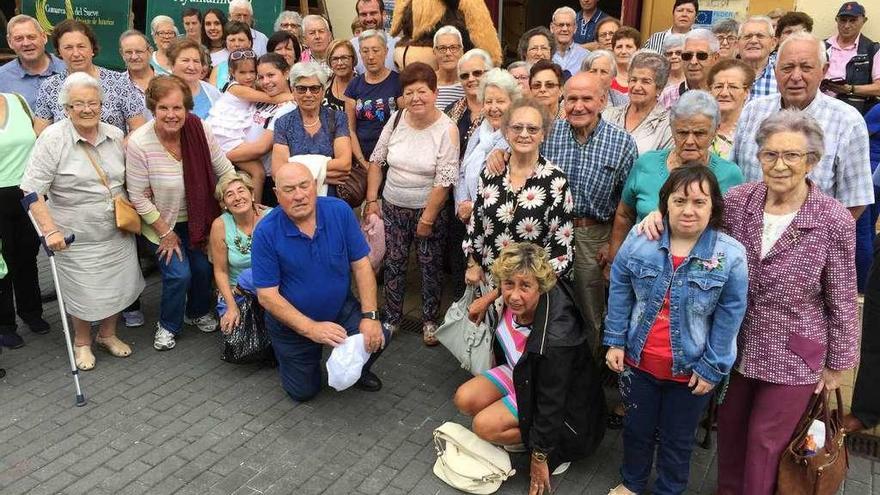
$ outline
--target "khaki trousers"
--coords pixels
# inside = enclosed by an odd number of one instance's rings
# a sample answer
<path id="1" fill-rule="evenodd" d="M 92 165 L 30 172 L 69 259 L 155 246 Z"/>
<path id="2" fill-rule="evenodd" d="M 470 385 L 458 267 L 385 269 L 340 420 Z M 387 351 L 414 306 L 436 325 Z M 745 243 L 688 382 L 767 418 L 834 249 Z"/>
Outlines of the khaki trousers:
<path id="1" fill-rule="evenodd" d="M 606 308 L 606 286 L 602 268 L 596 261 L 596 256 L 600 249 L 610 241 L 611 224 L 575 228 L 575 255 L 573 268 L 576 301 L 588 325 L 588 338 L 592 351 L 597 352 L 601 342 L 601 334 Z"/>

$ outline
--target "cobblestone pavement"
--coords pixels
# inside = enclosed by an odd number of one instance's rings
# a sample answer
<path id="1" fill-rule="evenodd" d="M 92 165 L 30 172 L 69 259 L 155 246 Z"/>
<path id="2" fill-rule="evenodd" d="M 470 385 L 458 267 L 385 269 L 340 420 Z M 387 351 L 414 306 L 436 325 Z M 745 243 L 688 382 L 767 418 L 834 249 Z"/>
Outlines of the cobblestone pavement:
<path id="1" fill-rule="evenodd" d="M 188 326 L 173 351 L 159 353 L 150 347 L 157 314 L 159 289 L 157 276 L 151 276 L 142 300 L 148 323 L 139 329 L 120 329 L 120 337 L 133 345 L 134 355 L 123 360 L 96 349 L 97 368 L 82 374 L 82 385 L 89 401 L 87 407 L 73 407 L 74 396 L 56 303 L 46 304 L 46 316 L 53 325 L 53 333 L 41 337 L 21 329 L 27 347 L 0 354 L 0 364 L 9 373 L 0 383 L 0 494 L 205 494 L 456 494 L 430 472 L 435 456 L 431 440 L 431 430 L 448 419 L 469 425 L 450 402 L 455 388 L 468 377 L 443 348 L 426 349 L 417 335 L 401 331 L 374 368 L 386 385 L 379 393 L 325 390 L 311 402 L 297 405 L 282 392 L 274 369 L 229 365 L 219 360 L 218 334 L 204 334 Z M 622 456 L 620 433 L 609 431 L 598 454 L 574 464 L 567 474 L 552 479 L 557 494 L 604 494 L 618 482 L 617 470 Z M 880 465 L 853 457 L 845 490 L 845 495 L 880 494 Z M 714 486 L 714 453 L 697 448 L 692 465 L 692 493 L 710 494 Z M 501 487 L 500 494 L 526 494 L 528 459 L 523 454 L 513 459 L 519 473 Z"/>

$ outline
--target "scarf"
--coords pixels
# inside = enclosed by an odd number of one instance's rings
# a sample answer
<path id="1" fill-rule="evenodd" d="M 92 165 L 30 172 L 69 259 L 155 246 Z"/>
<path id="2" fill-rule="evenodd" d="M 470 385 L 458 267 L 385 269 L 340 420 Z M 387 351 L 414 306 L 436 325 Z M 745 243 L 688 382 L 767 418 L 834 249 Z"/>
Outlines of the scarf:
<path id="1" fill-rule="evenodd" d="M 203 247 L 207 241 L 212 222 L 221 213 L 217 202 L 212 195 L 217 181 L 213 169 L 210 151 L 201 119 L 189 112 L 181 133 L 181 146 L 184 184 L 187 208 L 189 239 L 190 247 L 195 249 Z"/>

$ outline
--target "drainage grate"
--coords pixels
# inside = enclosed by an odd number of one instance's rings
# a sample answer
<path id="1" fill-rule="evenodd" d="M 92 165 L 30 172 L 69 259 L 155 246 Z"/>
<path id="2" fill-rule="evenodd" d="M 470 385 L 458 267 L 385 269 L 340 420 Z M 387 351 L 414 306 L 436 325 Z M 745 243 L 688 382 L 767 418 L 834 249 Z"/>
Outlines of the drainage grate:
<path id="1" fill-rule="evenodd" d="M 420 319 L 415 317 L 409 316 L 405 316 L 401 322 L 399 326 L 399 331 L 404 331 L 410 333 L 421 335 L 422 333 L 422 323 Z"/>
<path id="2" fill-rule="evenodd" d="M 870 459 L 874 461 L 880 461 L 880 437 L 861 433 L 852 433 L 846 435 L 846 444 L 850 454 Z"/>

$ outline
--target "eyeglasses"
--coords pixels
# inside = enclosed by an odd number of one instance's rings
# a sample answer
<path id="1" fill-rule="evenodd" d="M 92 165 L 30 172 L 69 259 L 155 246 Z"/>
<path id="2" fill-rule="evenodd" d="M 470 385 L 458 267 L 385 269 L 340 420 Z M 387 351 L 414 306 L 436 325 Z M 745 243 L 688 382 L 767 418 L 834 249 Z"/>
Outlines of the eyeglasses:
<path id="1" fill-rule="evenodd" d="M 289 23 L 281 23 L 280 26 L 282 28 L 293 28 L 295 29 L 300 27 L 300 25 L 292 22 L 287 22 Z"/>
<path id="2" fill-rule="evenodd" d="M 532 125 L 516 124 L 512 124 L 508 126 L 508 129 L 514 133 L 514 135 L 521 135 L 525 130 L 529 136 L 534 136 L 536 135 L 543 130 L 541 127 Z"/>
<path id="3" fill-rule="evenodd" d="M 730 44 L 735 42 L 739 39 L 737 35 L 730 34 L 732 35 L 716 35 L 717 40 L 721 43 L 726 43 Z"/>
<path id="4" fill-rule="evenodd" d="M 769 165 L 776 164 L 781 157 L 784 165 L 793 166 L 802 163 L 807 156 L 814 154 L 810 152 L 804 152 L 790 151 L 780 152 L 768 150 L 762 150 L 758 152 L 757 157 L 762 164 Z"/>
<path id="5" fill-rule="evenodd" d="M 597 34 L 598 39 L 599 38 L 613 38 L 614 35 L 616 31 L 605 31 L 607 32 L 602 32 Z"/>
<path id="6" fill-rule="evenodd" d="M 340 56 L 335 56 L 330 58 L 330 64 L 346 62 L 352 59 L 353 58 L 349 55 L 344 55 Z"/>
<path id="7" fill-rule="evenodd" d="M 558 82 L 545 81 L 537 81 L 530 83 L 531 90 L 539 90 L 543 88 L 549 90 L 555 89 L 561 86 Z"/>
<path id="8" fill-rule="evenodd" d="M 127 50 L 123 52 L 123 56 L 127 59 L 141 58 L 149 52 L 146 50 Z"/>
<path id="9" fill-rule="evenodd" d="M 303 95 L 308 92 L 312 94 L 319 94 L 324 88 L 320 85 L 312 85 L 308 86 L 300 85 L 296 85 L 294 88 L 297 94 Z"/>
<path id="10" fill-rule="evenodd" d="M 536 46 L 528 47 L 527 51 L 531 53 L 544 52 L 548 52 L 550 51 L 550 47 L 546 45 L 540 45 Z"/>
<path id="11" fill-rule="evenodd" d="M 159 31 L 154 34 L 160 37 L 172 37 L 177 35 L 178 34 L 174 31 Z"/>
<path id="12" fill-rule="evenodd" d="M 255 59 L 256 55 L 254 51 L 250 50 L 236 50 L 230 54 L 230 60 L 236 61 L 242 59 Z"/>
<path id="13" fill-rule="evenodd" d="M 469 79 L 472 74 L 474 78 L 477 79 L 481 78 L 486 72 L 485 70 L 475 70 L 471 72 L 460 73 L 459 76 L 460 80 L 465 81 Z"/>
<path id="14" fill-rule="evenodd" d="M 700 51 L 698 52 L 692 52 L 688 51 L 686 52 L 682 52 L 681 55 L 682 60 L 687 62 L 691 61 L 695 56 L 698 61 L 706 61 L 709 57 L 710 53 Z"/>
<path id="15" fill-rule="evenodd" d="M 456 53 L 462 49 L 462 45 L 440 45 L 433 48 L 441 53 Z"/>
<path id="16" fill-rule="evenodd" d="M 681 57 L 682 53 L 682 50 L 672 50 L 664 52 L 666 57 L 671 57 L 676 56 Z"/>
<path id="17" fill-rule="evenodd" d="M 746 87 L 735 84 L 727 83 L 716 83 L 718 84 L 713 84 L 710 88 L 711 91 L 715 93 L 719 93 L 726 89 L 731 92 L 735 92 L 740 91 L 746 89 Z"/>
<path id="18" fill-rule="evenodd" d="M 100 109 L 102 105 L 100 101 L 93 101 L 87 102 L 78 101 L 71 103 L 66 106 L 80 112 L 87 109 L 96 110 Z"/>

